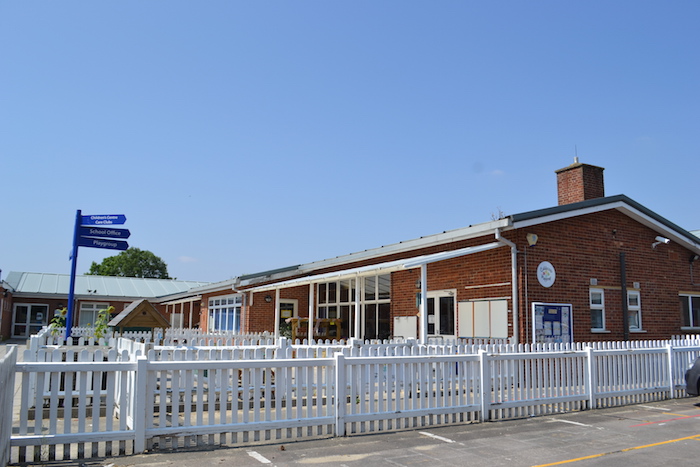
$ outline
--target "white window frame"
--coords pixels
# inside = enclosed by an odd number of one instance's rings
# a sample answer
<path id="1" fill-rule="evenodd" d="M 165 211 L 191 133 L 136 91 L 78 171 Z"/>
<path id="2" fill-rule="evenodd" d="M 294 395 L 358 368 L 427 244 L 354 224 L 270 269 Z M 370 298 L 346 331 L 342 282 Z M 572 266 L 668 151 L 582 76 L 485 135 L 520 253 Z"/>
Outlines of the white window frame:
<path id="1" fill-rule="evenodd" d="M 14 337 L 28 337 L 32 335 L 32 327 L 38 332 L 41 328 L 49 323 L 50 316 L 49 316 L 49 305 L 42 303 L 14 303 L 13 306 L 12 322 L 11 335 Z M 31 317 L 32 311 L 32 307 L 42 307 L 46 309 L 42 316 L 41 322 L 32 322 Z M 17 322 L 17 307 L 27 307 L 27 316 L 24 322 Z M 25 331 L 24 334 L 15 334 L 15 326 L 24 326 Z"/>
<path id="2" fill-rule="evenodd" d="M 317 319 L 339 319 L 342 314 L 341 307 L 346 307 L 350 310 L 349 315 L 351 320 L 347 324 L 351 336 L 353 332 L 356 296 L 359 292 L 361 315 L 361 338 L 365 338 L 365 327 L 367 323 L 367 307 L 375 304 L 374 310 L 375 334 L 379 334 L 380 324 L 380 306 L 391 303 L 391 274 L 383 273 L 364 276 L 354 279 L 345 279 L 336 281 L 322 282 L 318 284 L 316 300 Z M 347 288 L 347 299 L 341 299 L 341 291 L 344 284 Z M 330 283 L 334 285 L 336 293 L 332 294 Z M 368 285 L 373 282 L 372 288 Z"/>
<path id="3" fill-rule="evenodd" d="M 606 328 L 605 309 L 605 296 L 604 289 L 600 288 L 590 288 L 589 291 L 589 308 L 591 315 L 591 332 L 609 332 Z M 601 317 L 602 327 L 593 327 L 592 312 L 599 312 Z M 600 294 L 600 303 L 594 303 L 593 298 L 593 294 Z"/>
<path id="4" fill-rule="evenodd" d="M 99 302 L 80 302 L 79 310 L 78 327 L 94 327 L 98 317 L 100 311 L 105 310 L 111 305 L 109 303 Z M 84 316 L 87 316 L 90 315 L 92 319 L 84 319 Z"/>
<path id="5" fill-rule="evenodd" d="M 682 313 L 688 313 L 688 316 L 682 316 L 682 323 L 689 323 L 689 325 L 685 325 L 681 326 L 681 330 L 700 330 L 700 315 L 697 323 L 693 318 L 693 302 L 696 301 L 700 302 L 700 294 L 680 294 L 679 296 L 682 301 L 685 301 L 686 305 L 682 309 Z"/>
<path id="6" fill-rule="evenodd" d="M 209 331 L 232 331 L 236 333 L 241 332 L 242 326 L 242 318 L 243 294 L 234 294 L 232 295 L 209 297 L 207 310 L 208 314 L 208 321 L 207 326 Z M 215 326 L 217 322 L 226 324 L 222 330 L 220 325 L 218 330 Z"/>
<path id="7" fill-rule="evenodd" d="M 628 323 L 629 330 L 633 332 L 643 332 L 642 322 L 641 301 L 641 295 L 640 291 L 634 290 L 627 292 Z M 637 327 L 633 327 L 631 318 L 633 314 L 636 314 Z M 636 305 L 632 305 L 632 297 L 636 297 Z"/>

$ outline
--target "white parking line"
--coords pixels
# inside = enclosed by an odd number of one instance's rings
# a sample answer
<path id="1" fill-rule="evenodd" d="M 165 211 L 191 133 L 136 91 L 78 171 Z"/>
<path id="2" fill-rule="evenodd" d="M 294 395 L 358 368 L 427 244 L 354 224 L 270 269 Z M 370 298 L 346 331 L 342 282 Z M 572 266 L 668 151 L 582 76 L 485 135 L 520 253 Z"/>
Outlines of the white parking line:
<path id="1" fill-rule="evenodd" d="M 594 427 L 591 425 L 585 424 L 578 422 L 568 420 L 560 419 L 552 419 L 554 420 L 550 420 L 550 422 L 558 422 L 567 423 L 579 426 L 588 427 Z"/>
<path id="2" fill-rule="evenodd" d="M 652 410 L 666 411 L 670 411 L 672 409 L 667 408 L 657 407 L 643 405 L 639 405 L 639 407 L 640 407 Z"/>
<path id="3" fill-rule="evenodd" d="M 456 443 L 456 441 L 452 440 L 451 439 L 436 435 L 426 432 L 419 432 L 419 434 L 438 440 L 448 443 Z M 457 444 L 461 444 L 463 443 L 459 443 Z"/>
<path id="4" fill-rule="evenodd" d="M 265 457 L 254 451 L 247 451 L 248 455 L 253 458 L 264 464 L 269 464 L 272 462 L 271 461 L 265 458 Z"/>

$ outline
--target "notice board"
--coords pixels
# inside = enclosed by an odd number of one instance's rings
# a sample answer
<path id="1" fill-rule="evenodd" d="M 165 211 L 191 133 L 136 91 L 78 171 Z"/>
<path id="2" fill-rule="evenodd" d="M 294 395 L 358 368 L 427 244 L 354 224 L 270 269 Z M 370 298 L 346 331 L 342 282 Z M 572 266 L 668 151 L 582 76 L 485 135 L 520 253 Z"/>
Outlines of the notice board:
<path id="1" fill-rule="evenodd" d="M 561 304 L 534 302 L 532 307 L 533 343 L 569 343 L 573 342 L 572 318 L 572 304 Z"/>

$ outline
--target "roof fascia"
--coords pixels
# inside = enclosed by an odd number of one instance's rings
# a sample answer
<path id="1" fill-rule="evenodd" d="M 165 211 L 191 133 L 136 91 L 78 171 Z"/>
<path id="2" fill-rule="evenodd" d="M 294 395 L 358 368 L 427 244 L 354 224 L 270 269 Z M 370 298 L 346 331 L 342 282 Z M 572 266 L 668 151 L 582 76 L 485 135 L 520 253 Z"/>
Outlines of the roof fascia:
<path id="1" fill-rule="evenodd" d="M 692 234 L 647 208 L 624 195 L 618 195 L 610 197 L 599 198 L 582 202 L 518 214 L 513 216 L 513 228 L 518 229 L 608 210 L 615 209 L 657 232 L 692 250 L 700 251 L 700 240 Z"/>

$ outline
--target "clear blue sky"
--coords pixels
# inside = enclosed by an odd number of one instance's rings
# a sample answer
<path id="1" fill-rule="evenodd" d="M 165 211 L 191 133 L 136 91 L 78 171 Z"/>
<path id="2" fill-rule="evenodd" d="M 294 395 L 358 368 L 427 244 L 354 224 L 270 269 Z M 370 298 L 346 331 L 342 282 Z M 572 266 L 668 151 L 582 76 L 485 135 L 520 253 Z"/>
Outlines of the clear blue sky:
<path id="1" fill-rule="evenodd" d="M 167 262 L 171 276 L 188 280 L 217 281 L 248 273 L 319 260 L 491 220 L 495 213 L 512 214 L 556 205 L 556 170 L 571 164 L 577 152 L 580 161 L 605 167 L 606 195 L 624 194 L 688 230 L 700 229 L 697 192 L 700 167 L 700 1 L 561 1 L 387 1 L 84 0 L 38 1 L 7 0 L 0 3 L 0 187 L 3 201 L 0 260 L 4 278 L 9 271 L 70 273 L 69 253 L 75 214 L 126 214 L 130 245 L 152 251 Z M 115 251 L 80 248 L 78 273 Z"/>

